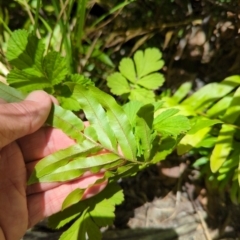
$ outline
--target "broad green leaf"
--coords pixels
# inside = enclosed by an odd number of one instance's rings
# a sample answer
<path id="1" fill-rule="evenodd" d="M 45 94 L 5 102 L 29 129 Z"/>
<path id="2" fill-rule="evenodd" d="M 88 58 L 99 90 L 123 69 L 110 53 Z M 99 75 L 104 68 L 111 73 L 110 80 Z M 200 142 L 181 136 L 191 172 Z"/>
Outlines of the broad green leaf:
<path id="1" fill-rule="evenodd" d="M 138 88 L 131 90 L 129 97 L 130 100 L 133 101 L 135 100 L 146 104 L 147 103 L 151 103 L 155 101 L 155 96 L 153 92 L 145 89 L 143 88 Z"/>
<path id="2" fill-rule="evenodd" d="M 117 144 L 115 136 L 113 131 L 111 127 L 110 126 L 109 120 L 104 109 L 89 89 L 86 88 L 79 85 L 75 85 L 77 86 L 74 89 L 74 94 L 73 92 L 74 97 L 79 103 L 85 114 L 88 120 L 94 128 L 98 136 L 98 140 L 105 148 L 110 150 L 113 151 L 117 151 Z"/>
<path id="3" fill-rule="evenodd" d="M 134 64 L 132 60 L 133 59 L 127 58 L 123 58 L 120 63 L 119 68 L 120 73 L 131 82 L 134 83 L 136 83 L 136 76 Z"/>
<path id="4" fill-rule="evenodd" d="M 107 77 L 107 84 L 109 88 L 110 88 L 112 93 L 116 95 L 121 95 L 127 93 L 129 93 L 131 90 L 129 85 L 125 77 L 124 77 L 118 72 L 116 72 Z"/>
<path id="5" fill-rule="evenodd" d="M 207 134 L 211 129 L 210 127 L 204 127 L 206 128 L 202 128 L 196 132 L 192 133 L 190 133 L 191 130 L 183 137 L 177 147 L 177 151 L 178 155 L 181 155 L 188 152 L 190 150 L 195 147 L 204 139 Z"/>
<path id="6" fill-rule="evenodd" d="M 207 157 L 201 157 L 195 161 L 192 166 L 195 168 L 201 167 L 203 165 L 207 164 L 209 162 L 209 158 Z"/>
<path id="7" fill-rule="evenodd" d="M 14 68 L 7 76 L 7 81 L 12 87 L 16 88 L 25 92 L 30 92 L 34 90 L 41 89 L 50 90 L 47 92 L 51 93 L 52 93 L 51 87 L 52 88 L 51 84 L 47 79 L 40 75 L 39 74 L 35 69 L 28 69 L 27 68 L 28 72 L 25 72 L 21 70 L 15 69 Z"/>
<path id="8" fill-rule="evenodd" d="M 190 91 L 192 87 L 192 83 L 190 82 L 186 82 L 182 84 L 175 92 L 172 97 L 177 103 L 178 103 L 184 99 Z"/>
<path id="9" fill-rule="evenodd" d="M 144 52 L 140 50 L 135 53 L 134 55 L 134 59 L 136 66 L 137 77 L 140 78 L 148 74 L 159 70 L 163 67 L 165 61 L 161 60 L 162 55 L 160 51 L 158 49 L 154 48 L 149 48 L 144 51 Z"/>
<path id="10" fill-rule="evenodd" d="M 71 97 L 56 96 L 58 97 L 56 97 L 58 101 L 62 108 L 73 111 L 78 111 L 80 110 L 80 106 L 76 99 L 70 96 Z"/>
<path id="11" fill-rule="evenodd" d="M 8 44 L 7 54 L 6 55 L 9 62 L 14 66 L 19 69 L 34 68 L 38 69 L 40 72 L 41 68 L 41 64 L 43 56 L 45 46 L 44 46 L 43 42 L 33 35 L 29 33 L 25 30 L 17 30 L 12 33 L 12 34 Z"/>
<path id="12" fill-rule="evenodd" d="M 13 88 L 1 82 L 0 83 L 0 98 L 5 100 L 6 101 L 10 103 L 13 102 L 19 102 L 25 99 L 25 95 Z"/>
<path id="13" fill-rule="evenodd" d="M 225 96 L 232 91 L 232 90 L 240 85 L 240 76 L 232 76 L 223 80 L 222 82 L 218 83 L 211 83 L 206 85 L 202 88 L 193 94 L 188 98 L 182 102 L 182 104 L 191 106 L 194 110 L 202 110 L 209 106 L 210 105 L 215 101 Z"/>
<path id="14" fill-rule="evenodd" d="M 154 74 L 150 74 L 146 76 L 145 76 L 137 81 L 138 84 L 148 89 L 154 90 L 160 87 L 164 82 L 164 78 L 162 74 L 158 73 L 152 73 Z"/>
<path id="15" fill-rule="evenodd" d="M 62 82 L 65 78 L 68 73 L 68 68 L 67 70 L 66 62 L 65 58 L 61 57 L 59 53 L 57 52 L 50 52 L 44 57 L 43 62 L 42 69 L 43 67 L 43 76 L 53 85 L 55 85 Z"/>
<path id="16" fill-rule="evenodd" d="M 235 92 L 233 96 L 232 100 L 225 113 L 222 119 L 227 123 L 233 124 L 236 121 L 240 114 L 240 86 Z"/>
<path id="17" fill-rule="evenodd" d="M 224 114 L 226 111 L 232 100 L 232 95 L 227 95 L 229 96 L 226 96 L 221 99 L 210 108 L 208 110 L 206 113 L 208 117 L 212 118 L 215 117 L 221 118 Z"/>
<path id="18" fill-rule="evenodd" d="M 229 125 L 223 124 L 221 129 L 219 133 L 217 141 L 210 158 L 210 166 L 213 173 L 217 172 L 222 165 L 226 160 L 230 153 L 232 149 L 232 144 L 234 132 L 235 132 L 235 128 L 233 126 Z"/>
<path id="19" fill-rule="evenodd" d="M 164 136 L 176 136 L 183 133 L 187 132 L 190 128 L 190 124 L 188 119 L 184 116 L 180 115 L 174 115 L 179 111 L 176 109 L 167 109 L 157 116 L 154 120 L 154 128 Z"/>
<path id="20" fill-rule="evenodd" d="M 86 223 L 85 230 L 88 237 L 88 240 L 101 240 L 102 238 L 101 232 L 99 228 L 93 220 L 92 216 L 88 213 L 87 216 L 88 216 Z"/>
<path id="21" fill-rule="evenodd" d="M 78 188 L 76 189 L 69 194 L 65 199 L 62 205 L 62 210 L 63 210 L 74 204 L 79 202 L 82 199 L 85 189 L 82 189 Z"/>
<path id="22" fill-rule="evenodd" d="M 59 106 L 55 105 L 53 105 L 51 111 L 47 120 L 46 121 L 50 126 L 61 129 L 67 135 L 71 138 L 75 140 L 80 144 L 83 140 L 83 134 L 82 132 L 84 128 L 84 125 L 81 119 L 76 116 L 75 114 L 68 110 L 64 109 Z"/>
<path id="23" fill-rule="evenodd" d="M 94 87 L 89 87 L 90 93 L 91 94 L 97 99 L 107 111 L 107 115 L 112 129 L 115 135 L 122 152 L 122 153 L 126 159 L 133 160 L 136 158 L 136 147 L 135 138 L 133 134 L 133 131 L 127 116 L 124 111 L 122 107 L 119 106 L 116 102 L 114 98 L 98 89 Z"/>

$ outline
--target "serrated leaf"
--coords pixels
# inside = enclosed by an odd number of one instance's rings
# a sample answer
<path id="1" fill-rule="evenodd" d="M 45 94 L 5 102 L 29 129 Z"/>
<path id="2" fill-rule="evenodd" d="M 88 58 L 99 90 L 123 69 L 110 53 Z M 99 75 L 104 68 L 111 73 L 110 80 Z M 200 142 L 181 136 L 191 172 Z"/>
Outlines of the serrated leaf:
<path id="1" fill-rule="evenodd" d="M 40 40 L 35 36 L 29 33 L 25 30 L 17 30 L 12 33 L 12 34 L 10 39 L 8 43 L 7 53 L 6 56 L 9 62 L 14 66 L 19 69 L 34 68 L 34 67 L 39 70 L 41 69 L 41 63 L 43 56 L 45 47 L 42 41 Z"/>
<path id="2" fill-rule="evenodd" d="M 135 88 L 137 89 L 133 89 L 130 94 L 129 97 L 130 100 L 133 101 L 135 100 L 146 104 L 149 103 L 151 103 L 155 101 L 155 96 L 153 92 L 145 89 L 143 88 Z"/>
<path id="3" fill-rule="evenodd" d="M 149 48 L 144 51 L 145 52 L 138 50 L 134 55 L 134 59 L 136 66 L 136 70 L 138 78 L 140 78 L 152 72 L 160 70 L 163 66 L 164 65 L 164 61 L 162 60 L 160 60 L 162 56 L 161 52 L 158 49 L 154 48 Z"/>
<path id="4" fill-rule="evenodd" d="M 179 115 L 174 115 L 179 111 L 176 109 L 167 109 L 156 117 L 154 120 L 154 128 L 164 136 L 176 136 L 180 134 L 184 133 L 190 129 L 190 125 L 189 121 L 185 116 Z"/>
<path id="5" fill-rule="evenodd" d="M 172 97 L 177 103 L 178 103 L 184 99 L 187 95 L 188 94 L 192 87 L 192 83 L 190 82 L 186 82 L 182 84 L 175 92 Z"/>
<path id="6" fill-rule="evenodd" d="M 107 84 L 113 94 L 117 95 L 121 95 L 127 93 L 129 93 L 131 90 L 129 85 L 125 77 L 124 77 L 118 72 L 116 72 L 107 77 Z"/>
<path id="7" fill-rule="evenodd" d="M 85 190 L 86 189 L 80 189 L 78 188 L 76 189 L 69 194 L 64 200 L 63 204 L 62 205 L 62 210 L 63 210 L 74 204 L 78 202 L 82 199 L 83 194 Z"/>
<path id="8" fill-rule="evenodd" d="M 154 90 L 160 87 L 161 87 L 164 82 L 164 78 L 162 74 L 158 73 L 152 73 L 154 74 L 150 74 L 146 76 L 145 76 L 137 81 L 138 84 L 148 89 Z"/>
<path id="9" fill-rule="evenodd" d="M 62 82 L 65 78 L 68 73 L 68 68 L 67 70 L 66 62 L 65 58 L 61 57 L 59 53 L 57 52 L 50 52 L 44 57 L 42 66 L 43 70 L 43 73 L 46 78 L 51 84 L 51 85 L 55 85 Z"/>
<path id="10" fill-rule="evenodd" d="M 232 145 L 233 137 L 235 130 L 234 126 L 223 124 L 218 136 L 215 147 L 214 148 L 210 158 L 210 166 L 213 173 L 217 172 L 229 155 L 232 149 Z"/>
<path id="11" fill-rule="evenodd" d="M 49 89 L 48 93 L 52 93 L 51 87 L 52 88 L 51 84 L 47 79 L 42 76 L 39 76 L 39 72 L 35 72 L 37 71 L 34 69 L 28 69 L 28 71 L 27 72 L 21 71 L 23 70 L 13 69 L 7 76 L 7 82 L 13 87 L 23 91 L 27 93 L 28 92 L 39 89 Z"/>
<path id="12" fill-rule="evenodd" d="M 218 83 L 211 83 L 206 85 L 199 90 L 193 94 L 188 98 L 182 102 L 182 104 L 191 106 L 194 110 L 203 110 L 213 103 L 215 101 L 225 96 L 229 93 L 235 88 L 240 85 L 240 76 L 232 76 L 223 80 L 222 82 Z"/>
<path id="13" fill-rule="evenodd" d="M 134 83 L 136 83 L 136 76 L 134 64 L 132 60 L 133 59 L 127 58 L 123 58 L 120 63 L 119 68 L 120 73 L 127 79 L 131 82 Z"/>

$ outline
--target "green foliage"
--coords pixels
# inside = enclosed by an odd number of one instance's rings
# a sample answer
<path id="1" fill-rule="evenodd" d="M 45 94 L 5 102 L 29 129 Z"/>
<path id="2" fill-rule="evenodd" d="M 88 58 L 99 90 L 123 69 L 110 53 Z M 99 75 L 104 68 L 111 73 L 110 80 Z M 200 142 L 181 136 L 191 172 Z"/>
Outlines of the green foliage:
<path id="1" fill-rule="evenodd" d="M 162 55 L 158 49 L 154 48 L 147 48 L 144 52 L 140 50 L 135 53 L 133 59 L 129 58 L 123 58 L 120 63 L 119 68 L 120 72 L 116 72 L 107 77 L 107 84 L 113 94 L 118 95 L 128 94 L 128 98 L 131 100 L 137 100 L 144 103 L 154 102 L 155 96 L 153 90 L 158 89 L 164 83 L 164 79 L 163 75 L 157 72 L 163 67 L 164 61 L 161 59 Z"/>
<path id="2" fill-rule="evenodd" d="M 185 116 L 179 115 L 177 109 L 163 107 L 163 101 L 150 103 L 131 101 L 121 107 L 113 97 L 97 88 L 87 79 L 80 75 L 70 73 L 63 58 L 56 52 L 48 52 L 45 56 L 42 42 L 32 35 L 24 30 L 19 30 L 12 33 L 12 37 L 9 43 L 7 57 L 14 68 L 9 73 L 7 79 L 11 87 L 0 83 L 0 92 L 5 100 L 10 102 L 19 101 L 31 90 L 42 89 L 54 94 L 65 108 L 54 104 L 46 123 L 50 126 L 61 129 L 66 135 L 75 140 L 76 144 L 47 156 L 37 163 L 27 183 L 32 184 L 39 182 L 61 182 L 70 181 L 80 177 L 87 171 L 94 173 L 104 171 L 104 177 L 92 185 L 108 180 L 109 184 L 105 190 L 95 197 L 82 201 L 81 202 L 85 189 L 77 189 L 70 193 L 63 203 L 61 212 L 50 218 L 50 226 L 57 228 L 61 227 L 71 221 L 75 221 L 70 228 L 62 235 L 60 239 L 86 239 L 86 235 L 91 240 L 101 239 L 99 227 L 112 224 L 114 216 L 114 206 L 121 203 L 123 199 L 121 190 L 117 187 L 116 182 L 119 178 L 131 176 L 150 165 L 162 160 L 175 149 L 177 143 L 190 128 L 189 120 Z M 140 51 L 133 56 L 136 68 L 136 73 L 131 68 L 128 72 L 126 63 L 133 61 L 127 58 L 121 63 L 120 70 L 129 81 L 134 81 L 137 75 L 140 79 L 137 84 L 152 91 L 162 83 L 162 76 L 158 73 L 153 73 L 161 68 L 163 63 L 160 52 L 155 49 L 146 49 L 144 53 Z M 91 126 L 85 127 L 83 121 L 70 110 L 78 111 L 80 109 Z M 23 45 L 17 45 L 19 39 Z M 20 93 L 15 88 L 25 93 Z"/>
<path id="3" fill-rule="evenodd" d="M 239 96 L 240 76 L 231 76 L 218 83 L 211 83 L 206 85 L 191 95 L 187 96 L 189 85 L 186 83 L 177 90 L 174 95 L 162 98 L 165 107 L 171 107 L 179 109 L 181 114 L 188 116 L 190 119 L 191 129 L 180 141 L 177 147 L 178 154 L 184 154 L 191 150 L 202 155 L 193 165 L 198 167 L 203 170 L 206 165 L 210 168 L 207 172 L 206 178 L 217 188 L 221 191 L 229 188 L 232 201 L 236 204 L 240 199 L 240 187 L 236 185 L 240 178 L 239 169 L 239 155 L 240 119 Z"/>

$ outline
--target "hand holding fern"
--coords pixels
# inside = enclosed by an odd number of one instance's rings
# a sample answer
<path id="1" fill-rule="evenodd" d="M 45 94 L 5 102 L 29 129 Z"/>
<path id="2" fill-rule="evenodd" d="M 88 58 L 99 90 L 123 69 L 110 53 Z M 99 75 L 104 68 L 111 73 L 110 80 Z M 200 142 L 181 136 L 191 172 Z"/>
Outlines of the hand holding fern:
<path id="1" fill-rule="evenodd" d="M 11 240 L 20 239 L 24 234 L 28 228 L 32 226 L 45 217 L 47 217 L 59 211 L 66 196 L 73 190 L 77 188 L 85 188 L 90 184 L 94 183 L 97 179 L 102 177 L 101 173 L 93 175 L 89 173 L 84 174 L 80 179 L 63 184 L 57 183 L 41 183 L 32 185 L 27 188 L 26 181 L 38 160 L 58 150 L 74 144 L 74 141 L 67 137 L 64 133 L 59 130 L 48 127 L 41 128 L 45 121 L 50 111 L 52 100 L 50 96 L 42 91 L 36 91 L 31 94 L 23 101 L 19 103 L 6 103 L 0 99 L 0 197 L 0 240 L 6 239 Z M 103 189 L 106 184 L 100 184 L 90 188 L 85 191 L 84 198 L 90 197 Z"/>

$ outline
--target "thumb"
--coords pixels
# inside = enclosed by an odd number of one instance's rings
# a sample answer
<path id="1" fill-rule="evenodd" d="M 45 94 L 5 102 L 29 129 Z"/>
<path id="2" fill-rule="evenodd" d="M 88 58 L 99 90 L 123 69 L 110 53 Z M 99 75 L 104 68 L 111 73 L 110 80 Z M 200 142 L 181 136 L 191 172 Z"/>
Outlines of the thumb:
<path id="1" fill-rule="evenodd" d="M 43 91 L 35 91 L 30 94 L 27 97 L 24 101 L 17 103 L 4 103 L 0 104 L 0 149 L 15 140 L 19 138 L 34 132 L 42 126 L 46 120 L 49 114 L 51 108 L 52 102 L 50 95 Z"/>

